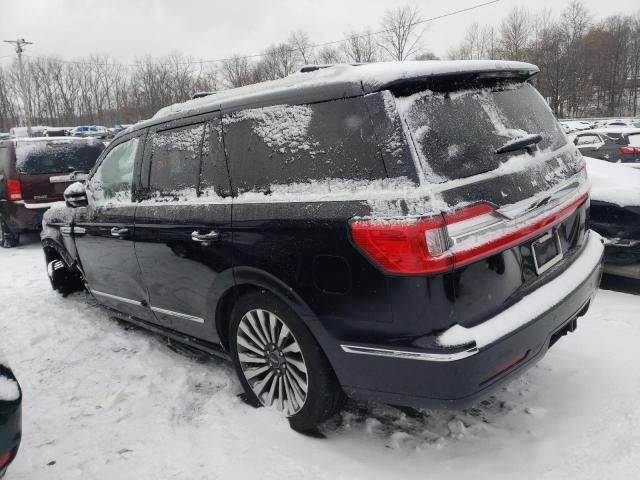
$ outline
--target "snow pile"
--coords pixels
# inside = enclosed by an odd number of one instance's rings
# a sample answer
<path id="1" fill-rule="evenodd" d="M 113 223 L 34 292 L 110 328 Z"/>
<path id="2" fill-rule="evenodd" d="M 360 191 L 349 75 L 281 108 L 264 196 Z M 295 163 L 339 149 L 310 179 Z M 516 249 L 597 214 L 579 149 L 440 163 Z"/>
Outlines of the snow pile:
<path id="1" fill-rule="evenodd" d="M 593 158 L 584 157 L 586 162 L 588 175 L 592 184 L 591 197 L 592 199 L 622 206 L 640 206 L 640 171 L 628 167 L 622 164 L 613 163 Z"/>
<path id="2" fill-rule="evenodd" d="M 0 376 L 0 402 L 5 401 L 10 402 L 18 400 L 20 396 L 19 388 L 17 383 L 14 380 L 1 375 Z"/>

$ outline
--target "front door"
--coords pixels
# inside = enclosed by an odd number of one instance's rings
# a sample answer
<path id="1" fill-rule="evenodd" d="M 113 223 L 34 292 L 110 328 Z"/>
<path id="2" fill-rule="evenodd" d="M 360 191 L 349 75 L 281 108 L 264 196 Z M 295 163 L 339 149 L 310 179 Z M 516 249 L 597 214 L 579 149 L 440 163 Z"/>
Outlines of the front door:
<path id="1" fill-rule="evenodd" d="M 146 185 L 146 198 L 139 203 L 135 215 L 135 245 L 138 261 L 148 290 L 150 307 L 160 325 L 210 341 L 218 341 L 215 325 L 215 310 L 220 295 L 234 283 L 231 268 L 231 201 L 228 175 L 218 126 L 219 116 L 208 116 L 150 129 L 146 143 L 141 178 L 143 191 Z"/>
<path id="2" fill-rule="evenodd" d="M 137 261 L 134 246 L 134 225 L 135 205 L 132 201 L 133 181 L 136 169 L 141 160 L 141 153 L 144 136 L 133 136 L 121 140 L 111 146 L 87 182 L 87 190 L 88 206 L 76 209 L 76 219 L 73 232 L 79 259 L 91 292 L 100 303 L 106 306 L 150 322 L 154 317 L 148 306 L 148 297 Z"/>

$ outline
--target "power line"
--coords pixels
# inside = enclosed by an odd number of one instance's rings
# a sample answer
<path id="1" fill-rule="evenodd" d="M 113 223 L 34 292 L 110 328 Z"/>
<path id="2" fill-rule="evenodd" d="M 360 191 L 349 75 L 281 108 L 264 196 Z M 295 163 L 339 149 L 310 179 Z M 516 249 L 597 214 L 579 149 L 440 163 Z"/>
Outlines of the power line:
<path id="1" fill-rule="evenodd" d="M 192 65 L 198 65 L 222 62 L 239 59 L 252 59 L 268 56 L 267 52 L 255 54 L 214 59 L 198 60 L 184 62 L 166 63 L 168 62 L 150 63 L 144 65 L 161 66 Z M 469 7 L 457 10 L 411 23 L 410 26 L 420 25 L 481 8 L 500 2 L 502 0 L 492 0 L 473 5 Z M 25 55 L 32 58 L 48 59 L 55 62 L 69 64 L 97 66 L 112 66 L 135 67 L 139 65 L 136 63 L 94 63 L 83 61 L 65 60 L 53 57 L 33 55 Z M 390 32 L 390 29 L 386 29 L 377 31 L 354 35 L 341 39 L 309 45 L 309 49 L 313 49 L 343 43 L 350 40 L 379 35 Z M 297 47 L 286 50 L 286 54 L 298 51 Z"/>

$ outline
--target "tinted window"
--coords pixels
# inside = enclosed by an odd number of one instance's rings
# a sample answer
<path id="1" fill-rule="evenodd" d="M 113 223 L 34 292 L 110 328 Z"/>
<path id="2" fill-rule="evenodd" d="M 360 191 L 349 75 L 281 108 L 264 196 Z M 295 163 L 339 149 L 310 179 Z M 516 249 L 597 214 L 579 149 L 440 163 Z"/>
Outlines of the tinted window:
<path id="1" fill-rule="evenodd" d="M 200 172 L 200 158 L 205 128 L 205 123 L 181 128 L 150 133 L 148 140 L 151 150 L 151 162 L 149 183 L 151 192 L 155 196 L 196 196 Z"/>
<path id="2" fill-rule="evenodd" d="M 133 178 L 134 166 L 139 140 L 134 138 L 116 146 L 107 154 L 89 181 L 87 188 L 92 199 L 97 202 L 104 201 L 130 202 Z"/>
<path id="3" fill-rule="evenodd" d="M 100 142 L 54 141 L 37 141 L 33 142 L 19 141 L 16 145 L 16 166 L 18 173 L 26 175 L 60 173 L 78 171 L 88 172 L 92 169 L 98 157 L 104 149 L 104 145 Z"/>
<path id="4" fill-rule="evenodd" d="M 308 105 L 286 106 L 282 105 L 235 112 L 224 117 L 223 122 L 225 147 L 228 154 L 231 177 L 241 192 L 255 190 L 269 192 L 270 186 L 330 179 L 343 179 L 364 180 L 384 178 L 385 173 L 381 158 L 377 152 L 374 134 L 362 98 Z"/>
<path id="5" fill-rule="evenodd" d="M 537 145 L 541 149 L 556 149 L 565 144 L 565 136 L 543 98 L 538 93 L 533 86 L 527 83 L 505 83 L 488 87 L 472 87 L 463 85 L 457 90 L 447 90 L 444 84 L 439 90 L 426 90 L 396 99 L 399 110 L 406 120 L 427 178 L 435 183 L 451 179 L 460 178 L 492 170 L 512 156 L 523 154 L 522 150 L 498 155 L 494 151 L 510 141 L 531 134 L 542 134 L 543 140 Z"/>

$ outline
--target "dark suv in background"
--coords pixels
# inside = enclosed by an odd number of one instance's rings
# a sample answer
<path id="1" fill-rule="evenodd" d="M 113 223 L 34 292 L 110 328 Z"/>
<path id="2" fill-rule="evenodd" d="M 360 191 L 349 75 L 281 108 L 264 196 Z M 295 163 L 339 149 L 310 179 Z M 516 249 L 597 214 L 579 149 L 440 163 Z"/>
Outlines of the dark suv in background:
<path id="1" fill-rule="evenodd" d="M 575 329 L 599 283 L 603 248 L 598 235 L 588 232 L 588 187 L 583 158 L 563 133 L 546 104 L 528 80 L 538 72 L 534 65 L 512 62 L 447 62 L 441 61 L 304 68 L 305 72 L 272 82 L 227 91 L 169 107 L 117 137 L 100 158 L 85 184 L 73 184 L 65 194 L 67 206 L 48 211 L 42 238 L 51 286 L 64 293 L 86 285 L 98 302 L 118 316 L 211 353 L 231 358 L 250 401 L 284 411 L 294 429 L 309 430 L 338 411 L 345 396 L 411 406 L 457 406 L 471 403 L 536 362 L 561 336 Z"/>
<path id="2" fill-rule="evenodd" d="M 43 138 L 22 138 L 0 141 L 0 247 L 12 247 L 18 245 L 20 234 L 25 231 L 40 230 L 44 211 L 54 202 L 63 200 L 63 192 L 68 185 L 84 178 L 104 149 L 102 142 L 90 139 Z"/>

